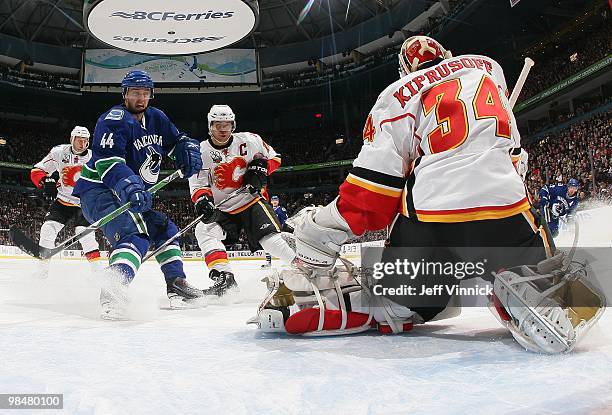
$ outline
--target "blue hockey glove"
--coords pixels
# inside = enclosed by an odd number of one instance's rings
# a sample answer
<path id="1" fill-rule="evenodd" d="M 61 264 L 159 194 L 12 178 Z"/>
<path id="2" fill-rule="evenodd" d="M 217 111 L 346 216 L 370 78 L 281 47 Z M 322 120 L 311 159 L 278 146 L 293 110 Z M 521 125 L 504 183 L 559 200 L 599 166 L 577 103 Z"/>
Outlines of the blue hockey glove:
<path id="1" fill-rule="evenodd" d="M 129 202 L 131 203 L 130 211 L 134 213 L 142 213 L 151 209 L 152 205 L 152 195 L 147 191 L 145 189 L 144 183 L 140 176 L 132 175 L 118 181 L 115 186 L 114 191 L 119 198 L 122 204 Z"/>
<path id="2" fill-rule="evenodd" d="M 198 173 L 202 167 L 202 160 L 200 150 L 200 144 L 195 140 L 184 136 L 177 142 L 174 153 L 176 158 L 175 161 L 175 165 L 177 169 L 181 169 L 186 179 L 193 175 Z"/>

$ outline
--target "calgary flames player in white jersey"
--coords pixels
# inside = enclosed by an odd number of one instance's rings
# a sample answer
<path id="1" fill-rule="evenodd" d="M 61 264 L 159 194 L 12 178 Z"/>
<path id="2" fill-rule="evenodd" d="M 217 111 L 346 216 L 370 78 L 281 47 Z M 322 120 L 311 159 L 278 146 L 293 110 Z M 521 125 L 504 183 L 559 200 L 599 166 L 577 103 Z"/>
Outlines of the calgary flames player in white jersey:
<path id="1" fill-rule="evenodd" d="M 79 198 L 72 195 L 73 188 L 80 176 L 82 167 L 91 157 L 91 150 L 88 150 L 90 133 L 86 127 L 75 126 L 71 133 L 70 144 L 63 144 L 53 147 L 47 156 L 35 165 L 31 172 L 31 179 L 35 186 L 43 191 L 45 198 L 53 200 L 40 231 L 39 245 L 45 248 L 54 248 L 56 239 L 58 234 L 68 221 L 73 220 L 77 233 L 82 231 L 89 224 L 82 214 Z M 94 271 L 99 268 L 98 262 L 100 258 L 99 246 L 95 238 L 95 233 L 91 233 L 79 240 L 84 252 Z M 48 277 L 49 260 L 41 260 L 40 278 Z M 51 177 L 56 171 L 59 175 L 59 180 L 57 181 Z"/>
<path id="2" fill-rule="evenodd" d="M 275 171 L 281 164 L 280 156 L 259 135 L 247 132 L 234 133 L 236 126 L 235 115 L 228 105 L 213 105 L 208 115 L 209 139 L 201 143 L 201 151 L 203 166 L 201 171 L 189 179 L 191 196 L 197 215 L 203 215 L 201 222 L 197 225 L 195 233 L 210 272 L 209 276 L 214 282 L 213 286 L 205 290 L 205 295 L 222 296 L 226 291 L 237 287 L 228 259 L 224 243 L 230 245 L 238 241 L 241 229 L 245 230 L 250 248 L 253 252 L 262 248 L 290 264 L 295 258 L 295 253 L 280 236 L 281 226 L 273 209 L 261 193 L 265 193 L 268 175 Z"/>
<path id="3" fill-rule="evenodd" d="M 560 263 L 547 258 L 552 249 L 545 231 L 530 204 L 521 178 L 513 164 L 513 154 L 519 154 L 520 136 L 506 95 L 507 87 L 501 67 L 491 58 L 475 55 L 454 56 L 431 37 L 417 36 L 405 40 L 399 55 L 401 79 L 393 83 L 381 93 L 367 118 L 363 135 L 364 143 L 351 172 L 339 189 L 339 196 L 327 206 L 307 210 L 294 224 L 297 255 L 301 267 L 284 273 L 273 284 L 256 317 L 250 321 L 267 330 L 309 335 L 344 334 L 375 328 L 384 333 L 409 331 L 414 324 L 457 315 L 457 309 L 448 305 L 452 295 L 444 288 L 458 287 L 461 277 L 458 272 L 429 274 L 417 271 L 409 277 L 393 265 L 406 259 L 414 265 L 433 264 L 479 264 L 485 254 L 482 277 L 494 283 L 493 303 L 496 315 L 523 347 L 540 352 L 568 352 L 601 313 L 597 312 L 575 318 L 573 310 L 533 281 L 555 284 L 551 270 Z M 389 236 L 378 265 L 392 266 L 389 271 L 370 280 L 363 274 L 360 282 L 352 278 L 355 269 L 343 259 L 343 266 L 335 266 L 342 245 L 351 236 L 389 227 Z M 404 282 L 410 282 L 414 291 L 402 291 Z M 593 299 L 598 296 L 595 290 L 585 289 Z M 556 268 L 556 272 L 567 272 L 568 268 Z M 528 269 L 523 264 L 539 266 Z M 499 277 L 489 278 L 493 271 Z M 477 252 L 465 248 L 476 247 Z"/>

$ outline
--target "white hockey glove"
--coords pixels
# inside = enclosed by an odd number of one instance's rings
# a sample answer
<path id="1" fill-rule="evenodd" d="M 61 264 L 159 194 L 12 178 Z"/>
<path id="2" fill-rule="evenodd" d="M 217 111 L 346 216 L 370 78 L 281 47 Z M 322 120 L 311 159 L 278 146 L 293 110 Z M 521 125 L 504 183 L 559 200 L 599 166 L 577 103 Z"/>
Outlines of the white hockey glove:
<path id="1" fill-rule="evenodd" d="M 350 229 L 338 211 L 335 201 L 326 206 L 314 208 L 307 208 L 303 214 L 301 220 L 296 220 L 294 234 L 296 245 L 296 253 L 298 258 L 304 263 L 309 266 L 319 268 L 328 268 L 333 267 L 338 257 L 341 247 L 346 241 L 350 234 Z"/>

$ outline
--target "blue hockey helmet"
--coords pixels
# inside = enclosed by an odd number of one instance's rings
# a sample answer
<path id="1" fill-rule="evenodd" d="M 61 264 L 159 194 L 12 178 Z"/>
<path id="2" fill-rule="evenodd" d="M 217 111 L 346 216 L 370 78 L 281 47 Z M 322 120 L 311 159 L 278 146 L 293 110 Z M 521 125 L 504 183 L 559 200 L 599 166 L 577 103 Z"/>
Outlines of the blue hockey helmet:
<path id="1" fill-rule="evenodd" d="M 153 98 L 154 92 L 154 84 L 152 79 L 148 73 L 144 71 L 138 70 L 134 70 L 127 73 L 123 79 L 121 83 L 122 92 L 124 98 L 129 88 L 150 88 L 151 92 L 150 98 Z"/>
<path id="2" fill-rule="evenodd" d="M 271 200 L 275 200 L 279 201 L 279 197 L 275 195 L 273 195 L 270 200 L 273 201 Z"/>
<path id="3" fill-rule="evenodd" d="M 567 181 L 567 186 L 570 187 L 574 187 L 578 188 L 579 186 L 579 182 L 578 180 L 574 178 L 570 178 L 568 182 Z"/>

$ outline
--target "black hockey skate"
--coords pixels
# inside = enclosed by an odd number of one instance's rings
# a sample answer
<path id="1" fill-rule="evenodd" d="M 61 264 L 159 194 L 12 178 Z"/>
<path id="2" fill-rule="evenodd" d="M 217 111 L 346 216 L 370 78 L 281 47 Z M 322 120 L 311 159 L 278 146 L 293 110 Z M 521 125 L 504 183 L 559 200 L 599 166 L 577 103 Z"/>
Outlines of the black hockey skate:
<path id="1" fill-rule="evenodd" d="M 185 278 L 178 277 L 176 278 L 166 280 L 167 286 L 167 295 L 170 301 L 170 308 L 174 309 L 195 308 L 204 307 L 206 303 L 203 291 L 189 284 Z"/>
<path id="2" fill-rule="evenodd" d="M 221 297 L 231 291 L 235 292 L 239 291 L 237 284 L 234 278 L 234 274 L 230 272 L 226 271 L 219 271 L 215 269 L 212 269 L 209 274 L 209 278 L 214 281 L 213 286 L 203 290 L 205 296 L 212 296 Z"/>

